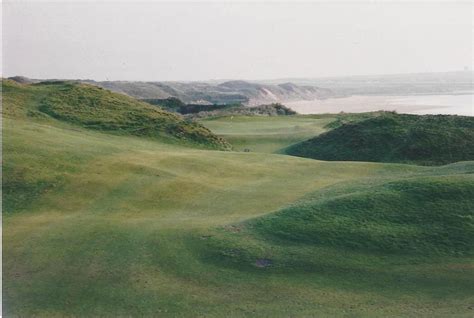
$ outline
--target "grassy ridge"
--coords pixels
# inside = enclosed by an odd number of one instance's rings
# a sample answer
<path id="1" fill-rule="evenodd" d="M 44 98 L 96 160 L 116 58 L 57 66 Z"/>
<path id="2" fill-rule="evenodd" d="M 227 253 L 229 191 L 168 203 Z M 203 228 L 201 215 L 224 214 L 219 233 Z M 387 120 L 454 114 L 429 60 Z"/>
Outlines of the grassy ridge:
<path id="1" fill-rule="evenodd" d="M 474 159 L 474 117 L 440 115 L 426 115 L 422 116 L 388 113 L 383 113 L 382 115 L 360 121 L 347 123 L 324 134 L 300 143 L 290 146 L 285 150 L 287 154 L 323 160 L 340 160 L 412 163 L 426 165 L 438 165 Z"/>
<path id="2" fill-rule="evenodd" d="M 22 85 L 9 80 L 3 80 L 3 92 L 5 96 L 5 105 L 4 115 L 12 117 L 44 118 L 48 115 L 53 118 L 86 128 L 126 135 L 132 135 L 163 139 L 176 142 L 182 142 L 212 149 L 229 149 L 230 145 L 199 124 L 185 120 L 181 116 L 164 111 L 120 94 L 114 93 L 91 85 L 66 82 L 47 82 L 30 85 Z"/>
<path id="3" fill-rule="evenodd" d="M 256 221 L 252 224 L 259 232 L 286 240 L 319 245 L 382 253 L 414 254 L 418 255 L 435 254 L 470 255 L 474 253 L 474 177 L 462 171 L 458 174 L 416 177 L 362 187 L 353 187 L 343 193 L 339 188 L 332 193 L 326 191 L 323 196 L 318 193 L 299 204 L 294 205 L 277 213 Z"/>

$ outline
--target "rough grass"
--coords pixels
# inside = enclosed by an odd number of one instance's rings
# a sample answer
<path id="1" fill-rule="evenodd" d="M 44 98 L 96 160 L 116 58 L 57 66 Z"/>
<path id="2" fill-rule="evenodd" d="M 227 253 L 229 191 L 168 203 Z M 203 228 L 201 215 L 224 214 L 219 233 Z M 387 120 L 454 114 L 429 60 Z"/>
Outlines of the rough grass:
<path id="1" fill-rule="evenodd" d="M 45 117 L 32 117 L 27 114 L 44 96 L 36 94 L 24 98 L 32 104 L 12 108 L 19 100 L 8 100 L 4 108 L 24 113 L 10 114 L 3 120 L 3 186 L 3 311 L 4 316 L 49 317 L 80 316 L 237 317 L 254 316 L 263 317 L 354 316 L 471 317 L 474 298 L 474 262 L 468 248 L 461 249 L 452 235 L 465 239 L 460 224 L 453 211 L 442 210 L 453 218 L 457 233 L 445 237 L 458 253 L 445 252 L 417 254 L 348 247 L 335 239 L 336 244 L 316 244 L 311 233 L 316 228 L 308 228 L 306 241 L 292 240 L 277 233 L 268 234 L 266 225 L 248 225 L 274 216 L 291 218 L 294 213 L 282 213 L 301 204 L 319 204 L 318 195 L 325 198 L 328 190 L 336 203 L 338 194 L 356 195 L 358 188 L 363 194 L 373 191 L 383 199 L 386 191 L 398 193 L 407 199 L 412 191 L 418 196 L 431 191 L 425 183 L 404 185 L 406 180 L 427 180 L 436 185 L 433 203 L 443 201 L 443 192 L 458 199 L 457 209 L 467 202 L 463 195 L 471 193 L 472 162 L 435 168 L 405 165 L 352 162 L 325 162 L 276 154 L 227 152 L 191 148 L 151 138 L 105 133 Z M 268 148 L 268 141 L 254 139 L 255 147 Z M 365 216 L 379 222 L 376 210 L 369 210 Z M 423 230 L 436 223 L 436 219 L 417 225 Z M 429 219 L 428 211 L 414 211 L 424 220 Z M 348 214 L 344 229 L 357 221 Z M 294 127 L 292 116 L 287 124 L 280 122 L 283 127 Z"/>
<path id="2" fill-rule="evenodd" d="M 231 147 L 227 142 L 211 133 L 208 129 L 194 122 L 186 121 L 183 117 L 160 109 L 120 94 L 114 93 L 91 85 L 68 82 L 47 82 L 29 85 L 22 85 L 9 80 L 4 80 L 2 84 L 6 107 L 3 114 L 10 117 L 51 118 L 77 125 L 85 128 L 125 135 L 133 135 L 151 138 L 166 139 L 171 142 L 194 144 L 198 146 L 215 149 L 227 149 Z"/>
<path id="3" fill-rule="evenodd" d="M 324 134 L 300 143 L 290 146 L 284 151 L 288 154 L 323 160 L 341 160 L 387 162 L 398 162 L 428 165 L 438 165 L 474 159 L 474 118 L 470 117 L 443 115 L 409 115 L 390 113 L 384 113 L 379 116 L 363 120 L 342 124 L 339 128 L 337 122 L 332 124 L 338 127 Z"/>

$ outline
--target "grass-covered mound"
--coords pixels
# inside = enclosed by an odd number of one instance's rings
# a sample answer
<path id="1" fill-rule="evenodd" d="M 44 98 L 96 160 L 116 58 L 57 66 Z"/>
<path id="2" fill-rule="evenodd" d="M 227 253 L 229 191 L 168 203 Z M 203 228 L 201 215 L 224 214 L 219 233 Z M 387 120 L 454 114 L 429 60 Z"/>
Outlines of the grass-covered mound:
<path id="1" fill-rule="evenodd" d="M 291 109 L 279 103 L 272 103 L 272 104 L 253 106 L 231 105 L 222 107 L 218 104 L 217 108 L 213 109 L 212 106 L 208 109 L 203 107 L 199 111 L 189 115 L 190 117 L 197 118 L 208 118 L 228 116 L 283 116 L 296 115 L 297 113 Z"/>
<path id="2" fill-rule="evenodd" d="M 46 82 L 28 85 L 19 84 L 9 80 L 3 80 L 4 114 L 11 117 L 33 117 L 46 119 L 51 118 L 81 126 L 85 128 L 126 135 L 142 136 L 192 144 L 207 148 L 218 149 L 226 149 L 230 147 L 228 143 L 211 132 L 200 124 L 186 120 L 181 116 L 162 110 L 121 94 L 115 93 L 92 85 L 67 82 Z"/>
<path id="3" fill-rule="evenodd" d="M 299 203 L 253 222 L 254 229 L 266 236 L 300 243 L 370 252 L 427 255 L 437 254 L 460 255 L 472 255 L 474 251 L 474 178 L 472 174 L 425 176 L 400 180 L 372 186 L 352 186 L 340 189 L 336 188 L 329 191 L 320 192 Z"/>
<path id="4" fill-rule="evenodd" d="M 383 113 L 378 116 L 359 121 L 346 123 L 324 134 L 300 143 L 291 146 L 286 149 L 286 154 L 323 160 L 389 162 L 422 164 L 423 165 L 438 165 L 461 161 L 474 160 L 474 117 L 443 115 L 413 115 L 390 113 Z"/>

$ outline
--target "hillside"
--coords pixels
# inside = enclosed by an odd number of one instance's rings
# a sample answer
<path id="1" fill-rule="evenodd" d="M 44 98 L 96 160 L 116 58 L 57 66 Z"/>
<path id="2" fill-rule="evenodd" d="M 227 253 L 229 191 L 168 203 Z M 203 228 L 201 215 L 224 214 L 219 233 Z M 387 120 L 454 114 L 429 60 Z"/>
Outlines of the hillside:
<path id="1" fill-rule="evenodd" d="M 251 222 L 254 229 L 267 237 L 288 241 L 314 245 L 385 254 L 413 254 L 418 256 L 433 254 L 474 255 L 474 179 L 471 174 L 474 168 L 472 164 L 447 173 L 428 173 L 404 179 L 369 184 L 350 184 L 329 189 L 309 195 L 302 201 L 276 213 Z"/>
<path id="2" fill-rule="evenodd" d="M 421 116 L 390 113 L 382 113 L 381 116 L 341 124 L 331 124 L 338 127 L 314 138 L 291 146 L 285 150 L 287 154 L 304 157 L 323 160 L 389 162 L 412 163 L 426 165 L 438 165 L 474 159 L 474 117 L 440 115 L 427 115 Z"/>
<path id="3" fill-rule="evenodd" d="M 440 256 L 460 257 L 464 256 L 473 257 L 474 251 L 474 163 L 467 162 L 426 170 L 412 171 L 402 176 L 387 175 L 382 178 L 365 179 L 335 184 L 307 194 L 300 200 L 273 213 L 228 226 L 216 233 L 215 241 L 209 244 L 215 248 L 219 244 L 227 245 L 228 249 L 239 250 L 240 253 L 215 255 L 218 260 L 232 266 L 247 268 L 263 265 L 253 263 L 259 259 L 267 259 L 267 265 L 276 271 L 303 270 L 308 273 L 332 261 L 311 255 L 311 251 L 338 253 L 347 257 L 348 262 L 360 261 L 357 256 L 383 256 L 387 259 L 378 261 L 390 263 L 397 260 L 440 261 Z M 296 247 L 302 247 L 303 252 L 297 251 Z"/>
<path id="4" fill-rule="evenodd" d="M 317 98 L 323 98 L 331 94 L 329 90 L 312 86 L 300 86 L 290 83 L 286 83 L 274 85 L 270 84 L 261 84 L 242 81 L 230 81 L 217 84 L 194 82 L 119 82 L 115 81 L 103 82 L 88 81 L 88 83 L 126 94 L 139 99 L 162 99 L 171 97 L 175 97 L 189 104 L 240 104 L 252 106 L 292 100 L 309 100 Z"/>
<path id="5" fill-rule="evenodd" d="M 329 96 L 331 92 L 329 90 L 313 86 L 300 86 L 289 82 L 275 85 L 267 84 L 261 84 L 235 80 L 236 81 L 230 81 L 219 84 L 215 87 L 218 91 L 233 92 L 237 92 L 243 95 L 248 99 L 246 103 L 248 105 L 254 106 L 263 104 L 283 102 L 293 100 L 310 100 L 318 98 L 323 98 Z"/>
<path id="6" fill-rule="evenodd" d="M 4 79 L 2 87 L 4 103 L 3 115 L 8 117 L 41 120 L 54 119 L 76 125 L 84 128 L 97 130 L 110 133 L 139 136 L 151 138 L 157 138 L 171 142 L 182 142 L 192 145 L 215 149 L 226 149 L 230 147 L 223 139 L 217 137 L 204 127 L 196 123 L 188 121 L 179 115 L 165 111 L 121 94 L 114 93 L 91 85 L 68 82 L 45 82 L 26 85 Z"/>

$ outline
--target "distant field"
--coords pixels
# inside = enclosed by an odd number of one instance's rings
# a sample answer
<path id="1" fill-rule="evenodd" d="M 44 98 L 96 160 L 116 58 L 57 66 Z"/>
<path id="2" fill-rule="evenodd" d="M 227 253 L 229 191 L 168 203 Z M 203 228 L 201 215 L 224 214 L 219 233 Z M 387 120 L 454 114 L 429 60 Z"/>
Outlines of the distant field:
<path id="1" fill-rule="evenodd" d="M 232 116 L 200 120 L 199 122 L 216 134 L 224 138 L 231 143 L 236 151 L 242 151 L 247 148 L 252 152 L 256 152 L 275 153 L 290 145 L 313 137 L 325 131 L 324 126 L 334 120 L 336 116 L 318 115 L 312 116 L 274 116 L 270 117 L 264 116 Z"/>
<path id="2" fill-rule="evenodd" d="M 226 118 L 204 121 L 204 125 L 221 135 L 227 135 L 238 151 L 248 147 L 251 153 L 197 149 L 185 142 L 97 130 L 43 116 L 19 115 L 16 111 L 27 105 L 33 106 L 38 101 L 22 95 L 23 99 L 6 99 L 11 109 L 3 121 L 3 315 L 7 317 L 133 316 L 174 317 L 401 317 L 472 317 L 474 298 L 474 258 L 472 252 L 472 219 L 474 162 L 468 162 L 433 168 L 408 165 L 359 162 L 327 162 L 264 152 L 276 152 L 294 141 L 322 132 L 332 117 L 278 117 Z M 368 206 L 368 212 L 355 217 L 351 212 L 354 206 Z M 405 210 L 403 222 L 395 219 L 401 209 Z M 396 249 L 408 243 L 410 250 Z M 447 234 L 443 224 L 454 229 Z"/>

